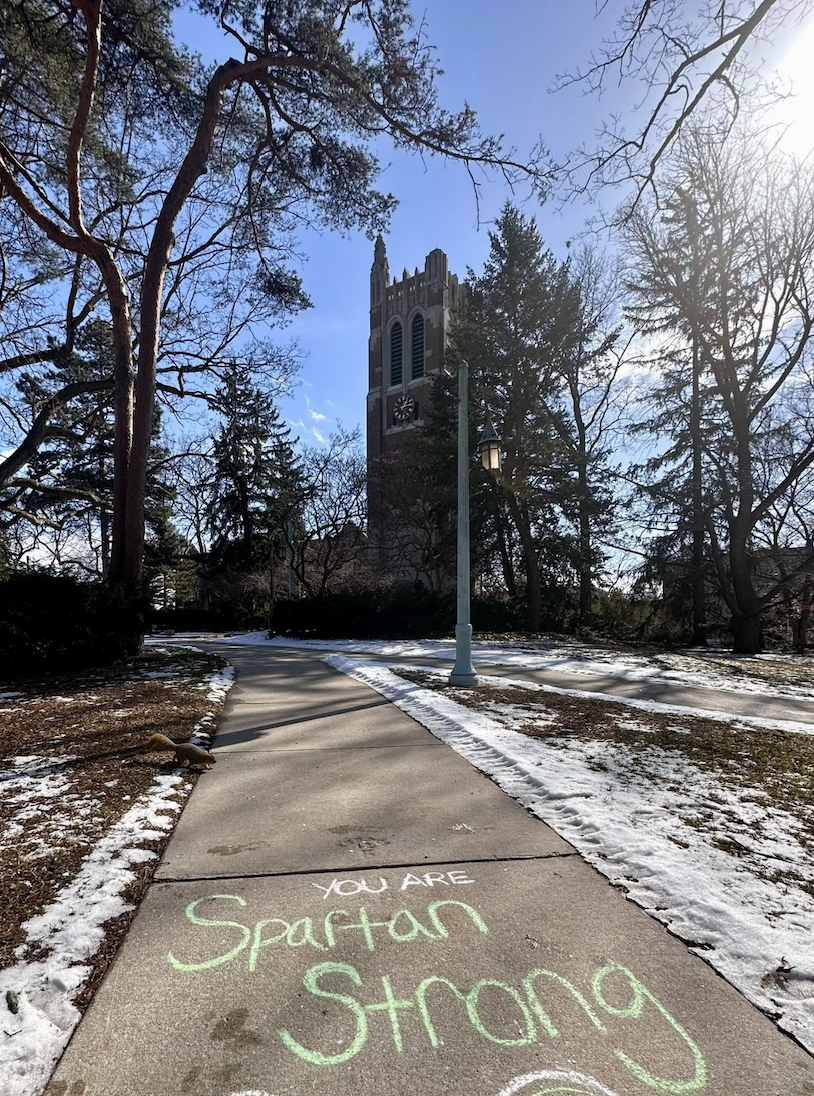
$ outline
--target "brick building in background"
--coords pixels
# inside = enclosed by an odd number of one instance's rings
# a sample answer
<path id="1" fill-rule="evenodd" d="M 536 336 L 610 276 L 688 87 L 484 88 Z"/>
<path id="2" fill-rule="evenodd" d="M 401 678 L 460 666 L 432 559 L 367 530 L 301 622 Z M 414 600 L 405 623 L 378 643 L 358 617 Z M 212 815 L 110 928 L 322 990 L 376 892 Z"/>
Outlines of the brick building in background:
<path id="1" fill-rule="evenodd" d="M 376 240 L 370 282 L 369 384 L 367 408 L 368 532 L 372 549 L 377 549 L 381 567 L 406 581 L 417 577 L 417 570 L 395 542 L 404 543 L 403 530 L 390 530 L 380 500 L 381 469 L 399 460 L 399 452 L 410 432 L 423 425 L 431 405 L 433 376 L 442 371 L 453 311 L 461 302 L 464 290 L 456 275 L 450 273 L 446 254 L 438 248 L 427 254 L 423 271 L 416 268 L 412 276 L 405 268 L 402 278 L 391 281 L 384 240 L 379 236 Z"/>

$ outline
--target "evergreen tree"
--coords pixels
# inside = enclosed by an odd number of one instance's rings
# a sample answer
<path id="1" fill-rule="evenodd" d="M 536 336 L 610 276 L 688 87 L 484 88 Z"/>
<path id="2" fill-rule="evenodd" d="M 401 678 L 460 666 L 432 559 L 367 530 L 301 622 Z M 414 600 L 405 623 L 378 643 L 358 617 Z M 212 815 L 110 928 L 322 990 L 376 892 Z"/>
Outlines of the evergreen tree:
<path id="1" fill-rule="evenodd" d="M 610 463 L 614 437 L 617 432 L 623 399 L 617 382 L 624 355 L 617 348 L 621 327 L 617 321 L 620 294 L 616 266 L 592 250 L 584 248 L 571 270 L 572 286 L 578 297 L 575 339 L 561 359 L 557 369 L 563 388 L 562 401 L 563 413 L 553 419 L 559 432 L 565 460 L 571 469 L 570 488 L 566 483 L 562 505 L 564 514 L 574 529 L 576 570 L 579 589 L 577 619 L 578 627 L 588 627 L 592 622 L 594 586 L 604 562 L 599 543 L 614 531 L 616 519 L 616 470 Z"/>
<path id="2" fill-rule="evenodd" d="M 671 589 L 678 578 L 678 591 L 690 588 L 692 644 L 706 644 L 708 561 L 705 547 L 711 503 L 711 478 L 704 474 L 705 453 L 715 448 L 709 435 L 715 431 L 712 410 L 714 382 L 703 355 L 701 332 L 714 322 L 713 272 L 700 211 L 692 179 L 681 180 L 665 199 L 660 222 L 644 212 L 631 218 L 627 230 L 628 238 L 639 241 L 633 255 L 647 255 L 646 262 L 634 264 L 627 314 L 640 333 L 650 337 L 658 348 L 652 364 L 657 365 L 657 379 L 648 386 L 644 398 L 650 412 L 633 429 L 658 436 L 661 449 L 634 473 L 644 476 L 644 499 L 650 509 L 645 523 L 653 529 L 646 572 Z M 685 599 L 679 595 L 677 610 Z"/>
<path id="3" fill-rule="evenodd" d="M 581 285 L 568 263 L 560 263 L 545 246 L 534 222 L 507 203 L 490 236 L 491 254 L 480 277 L 469 271 L 464 310 L 454 326 L 451 359 L 469 361 L 474 422 L 482 422 L 488 413 L 502 441 L 504 464 L 494 498 L 493 532 L 508 590 L 516 587 L 512 545 L 519 545 L 531 629 L 540 630 L 545 585 L 550 604 L 562 609 L 566 589 L 577 577 L 583 624 L 589 622 L 592 575 L 597 561 L 591 533 L 611 504 L 604 483 L 606 449 L 600 442 L 614 371 L 603 367 L 616 338 L 616 332 L 602 332 L 600 319 L 593 309 L 586 272 Z"/>
<path id="4" fill-rule="evenodd" d="M 83 389 L 53 417 L 47 436 L 30 460 L 25 474 L 12 478 L 2 505 L 10 523 L 28 521 L 38 524 L 43 531 L 39 539 L 40 554 L 49 555 L 56 565 L 71 565 L 101 576 L 107 575 L 110 561 L 114 471 L 113 458 L 115 428 L 113 390 L 110 381 L 113 353 L 110 323 L 94 318 L 76 334 L 73 353 L 60 356 L 43 378 L 24 373 L 18 380 L 19 391 L 33 418 L 51 387 L 61 389 L 72 385 Z M 156 415 L 149 457 L 146 508 L 147 531 L 150 538 L 166 525 L 166 515 L 173 493 L 166 479 L 167 453 L 160 441 L 160 418 Z"/>
<path id="5" fill-rule="evenodd" d="M 302 502 L 305 490 L 300 463 L 295 456 L 289 429 L 282 424 L 272 397 L 255 384 L 246 366 L 235 365 L 218 391 L 213 402 L 223 418 L 213 449 L 213 482 L 207 517 L 211 536 L 210 561 L 216 568 L 247 572 L 266 567 L 274 544 L 283 540 L 286 525 Z"/>

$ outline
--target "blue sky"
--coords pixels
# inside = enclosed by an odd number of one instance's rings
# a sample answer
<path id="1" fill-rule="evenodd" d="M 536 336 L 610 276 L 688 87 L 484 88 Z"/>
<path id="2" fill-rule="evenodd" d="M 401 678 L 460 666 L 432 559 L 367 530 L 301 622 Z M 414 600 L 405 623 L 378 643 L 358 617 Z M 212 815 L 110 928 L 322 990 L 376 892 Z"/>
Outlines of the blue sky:
<path id="1" fill-rule="evenodd" d="M 476 110 L 484 132 L 502 133 L 521 159 L 528 156 L 540 136 L 553 153 L 565 153 L 581 137 L 590 138 L 603 106 L 577 91 L 548 93 L 556 74 L 587 61 L 591 45 L 598 45 L 602 33 L 591 0 L 557 3 L 540 0 L 507 0 L 508 15 L 497 18 L 495 0 L 429 0 L 424 7 L 428 40 L 435 45 L 444 76 L 440 80 L 441 101 L 450 110 L 468 103 Z M 363 235 L 304 234 L 304 282 L 315 306 L 288 327 L 306 355 L 297 390 L 282 405 L 282 412 L 305 443 L 325 438 L 339 421 L 348 428 L 364 422 L 367 387 L 367 343 L 369 328 L 369 275 L 374 246 Z M 400 202 L 385 238 L 391 275 L 423 266 L 426 254 L 438 246 L 448 254 L 451 270 L 464 278 L 468 265 L 479 271 L 489 251 L 488 226 L 511 193 L 497 173 L 482 180 L 480 218 L 470 180 L 462 165 L 435 159 L 424 160 L 387 150 L 381 188 L 394 193 Z M 574 236 L 584 221 L 585 211 L 572 207 L 560 214 L 550 202 L 542 210 L 533 199 L 523 208 L 536 215 L 544 237 L 555 254 L 565 256 L 565 240 Z M 529 197 L 521 191 L 515 196 L 519 202 Z"/>
<path id="2" fill-rule="evenodd" d="M 583 67 L 614 28 L 623 8 L 622 0 L 602 4 L 591 0 L 504 0 L 502 7 L 489 0 L 413 0 L 417 17 L 424 15 L 428 41 L 434 45 L 444 74 L 439 83 L 441 103 L 452 111 L 467 102 L 476 110 L 484 132 L 505 134 L 505 142 L 523 160 L 541 138 L 557 159 L 584 142 L 589 145 L 604 117 L 615 110 L 627 116 L 645 89 L 632 83 L 610 89 L 601 100 L 579 86 L 552 91 L 557 75 Z M 348 428 L 364 423 L 367 388 L 367 343 L 369 328 L 369 274 L 374 244 L 359 233 L 348 236 L 329 232 L 301 234 L 302 276 L 314 306 L 278 335 L 281 341 L 297 339 L 304 364 L 292 396 L 281 401 L 282 414 L 303 443 L 321 442 L 339 423 Z M 469 266 L 479 272 L 489 252 L 488 228 L 507 198 L 513 197 L 528 214 L 535 214 L 544 239 L 557 257 L 566 256 L 565 241 L 579 235 L 591 211 L 585 205 L 550 202 L 541 207 L 521 191 L 512 196 L 499 174 L 483 177 L 480 195 L 480 225 L 473 187 L 463 166 L 435 158 L 424 160 L 385 147 L 380 189 L 393 192 L 400 202 L 385 238 L 391 275 L 423 266 L 426 254 L 438 246 L 448 254 L 451 271 L 463 278 Z M 767 47 L 775 64 L 795 38 L 793 75 L 807 93 L 807 113 L 798 100 L 792 111 L 810 119 L 814 96 L 810 59 L 814 45 L 814 21 L 810 20 L 804 36 L 792 25 L 786 42 Z M 812 146 L 810 122 L 804 122 L 804 143 Z"/>

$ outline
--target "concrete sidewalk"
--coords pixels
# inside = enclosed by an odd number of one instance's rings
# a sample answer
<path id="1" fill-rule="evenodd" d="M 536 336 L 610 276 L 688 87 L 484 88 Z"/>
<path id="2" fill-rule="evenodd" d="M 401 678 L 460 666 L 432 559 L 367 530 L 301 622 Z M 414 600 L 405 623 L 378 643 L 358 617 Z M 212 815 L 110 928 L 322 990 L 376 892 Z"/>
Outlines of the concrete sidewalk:
<path id="1" fill-rule="evenodd" d="M 215 744 L 219 764 L 199 780 L 127 939 L 48 1086 L 48 1096 L 232 1096 L 300 1096 L 305 1093 L 446 1096 L 707 1094 L 711 1096 L 814 1096 L 814 1061 L 674 937 L 618 893 L 566 843 L 420 726 L 374 692 L 331 669 L 309 651 L 237 647 L 222 649 L 238 673 Z"/>
<path id="2" fill-rule="evenodd" d="M 687 684 L 667 678 L 649 678 L 641 680 L 608 674 L 587 674 L 518 666 L 511 663 L 488 662 L 479 664 L 475 651 L 475 668 L 478 675 L 486 681 L 490 678 L 506 678 L 551 687 L 558 690 L 572 690 L 582 693 L 594 693 L 626 700 L 652 702 L 696 710 L 719 712 L 735 717 L 749 717 L 764 720 L 781 720 L 814 724 L 814 700 L 780 695 L 766 684 L 765 692 L 737 691 Z M 349 656 L 359 660 L 425 668 L 433 663 L 440 670 L 445 663 L 426 658 L 358 653 Z"/>

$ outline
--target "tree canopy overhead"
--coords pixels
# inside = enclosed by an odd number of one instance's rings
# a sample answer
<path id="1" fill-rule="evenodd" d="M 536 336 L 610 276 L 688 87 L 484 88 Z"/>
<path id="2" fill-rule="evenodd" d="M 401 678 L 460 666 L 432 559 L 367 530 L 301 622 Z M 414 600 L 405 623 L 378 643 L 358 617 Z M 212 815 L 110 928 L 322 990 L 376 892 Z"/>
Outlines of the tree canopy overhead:
<path id="1" fill-rule="evenodd" d="M 279 318 L 308 303 L 289 265 L 293 230 L 302 222 L 373 233 L 384 228 L 395 198 L 376 189 L 379 141 L 384 135 L 399 147 L 457 159 L 471 175 L 481 166 L 541 182 L 541 163 L 515 161 L 498 138 L 482 135 L 470 107 L 450 113 L 438 102 L 436 59 L 406 0 L 270 0 L 266 4 L 203 1 L 189 7 L 207 19 L 224 52 L 209 66 L 174 38 L 173 19 L 183 6 L 167 0 L 155 3 L 87 0 L 19 0 L 3 8 L 0 41 L 4 59 L 0 98 L 0 214 L 10 270 L 0 291 L 19 305 L 9 311 L 5 343 L 15 350 L 1 368 L 9 373 L 71 354 L 77 328 L 95 314 L 109 320 L 113 335 L 116 420 L 111 576 L 135 582 L 140 574 L 147 458 L 157 386 L 185 392 L 190 374 L 206 372 L 257 319 Z M 47 407 L 46 421 L 74 391 L 31 407 L 32 421 Z M 47 314 L 48 330 L 37 320 Z"/>

